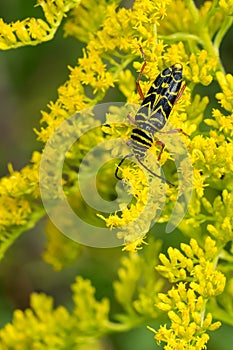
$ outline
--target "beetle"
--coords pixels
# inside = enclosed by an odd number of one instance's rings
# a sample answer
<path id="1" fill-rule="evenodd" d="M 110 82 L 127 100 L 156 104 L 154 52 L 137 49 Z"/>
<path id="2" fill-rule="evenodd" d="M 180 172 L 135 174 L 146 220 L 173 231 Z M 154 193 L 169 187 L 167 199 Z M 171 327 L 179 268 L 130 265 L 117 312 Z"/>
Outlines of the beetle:
<path id="1" fill-rule="evenodd" d="M 146 95 L 144 97 L 140 84 L 140 80 L 147 63 L 145 57 L 142 47 L 140 45 L 140 49 L 144 62 L 138 76 L 136 83 L 137 90 L 142 100 L 141 105 L 136 114 L 134 120 L 131 116 L 127 116 L 135 126 L 131 132 L 130 139 L 127 143 L 132 149 L 132 153 L 125 156 L 118 164 L 115 171 L 115 177 L 120 180 L 123 180 L 118 175 L 119 169 L 125 159 L 134 156 L 139 163 L 152 175 L 161 179 L 162 181 L 174 186 L 170 181 L 156 174 L 143 163 L 147 150 L 151 148 L 154 143 L 161 147 L 158 157 L 158 160 L 160 160 L 165 144 L 160 140 L 155 140 L 154 135 L 157 133 L 161 133 L 169 117 L 174 105 L 181 96 L 187 84 L 182 85 L 183 76 L 182 75 L 182 64 L 178 63 L 166 68 L 157 76 Z M 181 128 L 170 130 L 165 133 L 181 133 L 188 136 Z"/>

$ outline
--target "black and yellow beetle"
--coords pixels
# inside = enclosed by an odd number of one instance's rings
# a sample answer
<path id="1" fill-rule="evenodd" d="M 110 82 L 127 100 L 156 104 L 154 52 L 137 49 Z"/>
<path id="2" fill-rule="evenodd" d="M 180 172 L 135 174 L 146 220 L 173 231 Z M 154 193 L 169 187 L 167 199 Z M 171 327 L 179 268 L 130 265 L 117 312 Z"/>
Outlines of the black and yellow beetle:
<path id="1" fill-rule="evenodd" d="M 134 156 L 137 160 L 148 172 L 169 184 L 174 186 L 170 181 L 156 174 L 143 163 L 144 158 L 147 151 L 154 143 L 162 147 L 158 157 L 159 161 L 165 145 L 161 140 L 155 140 L 154 135 L 162 130 L 165 125 L 170 114 L 173 106 L 182 94 L 185 88 L 185 83 L 182 87 L 182 66 L 179 62 L 170 67 L 166 68 L 158 75 L 145 96 L 143 94 L 139 82 L 146 64 L 145 58 L 144 63 L 137 79 L 136 84 L 138 92 L 143 101 L 135 116 L 135 119 L 129 116 L 130 121 L 136 126 L 132 131 L 130 139 L 127 143 L 132 149 L 133 152 L 124 157 L 117 166 L 115 173 L 116 179 L 122 180 L 118 175 L 119 168 L 126 158 Z M 182 129 L 174 129 L 165 132 L 168 133 L 174 133 L 178 132 L 188 136 Z M 141 47 L 140 48 L 144 59 L 144 53 Z"/>

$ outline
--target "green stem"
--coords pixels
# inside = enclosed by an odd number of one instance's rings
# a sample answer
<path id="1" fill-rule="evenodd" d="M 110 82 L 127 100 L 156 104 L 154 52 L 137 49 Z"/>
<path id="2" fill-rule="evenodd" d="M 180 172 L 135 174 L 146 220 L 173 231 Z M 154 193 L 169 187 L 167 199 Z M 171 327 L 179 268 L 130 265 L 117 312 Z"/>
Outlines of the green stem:
<path id="1" fill-rule="evenodd" d="M 105 326 L 109 331 L 114 332 L 120 332 L 120 333 L 128 331 L 135 328 L 146 324 L 146 322 L 145 318 L 137 317 L 139 318 L 135 318 L 135 320 L 124 320 L 124 322 L 120 323 L 119 321 L 119 323 L 108 321 L 105 324 Z"/>
<path id="2" fill-rule="evenodd" d="M 221 43 L 223 38 L 228 30 L 232 25 L 233 21 L 233 17 L 227 16 L 224 20 L 223 24 L 221 25 L 220 29 L 216 35 L 213 46 L 214 46 L 215 50 L 219 50 L 219 47 Z"/>
<path id="3" fill-rule="evenodd" d="M 216 7 L 218 6 L 218 1 L 220 0 L 213 0 L 212 5 L 211 3 L 211 7 L 208 12 L 207 16 L 206 23 L 209 24 L 209 22 L 212 16 L 216 11 Z"/>
<path id="4" fill-rule="evenodd" d="M 190 0 L 185 0 L 186 5 L 190 12 L 192 16 L 194 23 L 198 23 L 200 18 L 199 17 L 199 13 L 198 9 L 197 9 L 195 4 L 194 1 Z"/>
<path id="5" fill-rule="evenodd" d="M 203 21 L 202 17 L 200 17 L 199 12 L 194 3 L 192 0 L 185 0 L 186 5 L 188 8 L 193 18 L 197 28 L 200 40 L 203 46 L 208 52 L 209 56 L 211 56 L 217 59 L 218 63 L 218 67 L 220 71 L 221 71 L 225 74 L 224 68 L 221 61 L 219 54 L 219 46 L 220 42 L 228 29 L 229 29 L 231 21 L 228 20 L 224 26 L 224 28 L 220 30 L 220 31 L 215 40 L 217 39 L 216 43 L 214 45 L 211 39 L 206 21 L 207 20 Z"/>
<path id="6" fill-rule="evenodd" d="M 207 28 L 204 28 L 202 36 L 204 46 L 208 52 L 210 56 L 217 58 L 218 62 L 218 64 L 219 70 L 221 70 L 225 75 L 225 71 L 223 66 L 219 55 L 219 51 L 218 48 L 214 47 L 209 35 L 208 30 Z"/>
<path id="7" fill-rule="evenodd" d="M 160 39 L 166 41 L 186 41 L 193 40 L 199 42 L 200 40 L 201 39 L 197 36 L 192 34 L 182 32 L 178 32 L 170 35 L 158 35 L 158 39 Z"/>

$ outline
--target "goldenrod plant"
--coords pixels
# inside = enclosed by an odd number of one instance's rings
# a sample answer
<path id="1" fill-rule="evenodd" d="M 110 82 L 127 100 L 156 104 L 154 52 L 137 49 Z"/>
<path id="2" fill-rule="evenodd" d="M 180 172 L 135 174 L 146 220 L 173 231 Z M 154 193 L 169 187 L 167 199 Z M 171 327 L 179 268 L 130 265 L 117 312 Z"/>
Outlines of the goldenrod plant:
<path id="1" fill-rule="evenodd" d="M 116 240 L 123 242 L 122 257 L 116 280 L 112 281 L 114 298 L 121 308 L 121 313 L 115 313 L 108 298 L 97 300 L 92 282 L 78 275 L 72 287 L 73 308 L 69 310 L 62 306 L 54 307 L 52 297 L 40 293 L 31 294 L 30 309 L 14 311 L 12 321 L 0 329 L 0 349 L 55 349 L 105 349 L 104 337 L 114 333 L 127 332 L 140 326 L 150 330 L 157 344 L 166 350 L 194 350 L 207 349 L 207 343 L 213 332 L 224 323 L 233 327 L 233 267 L 233 221 L 232 217 L 233 205 L 233 76 L 224 70 L 219 51 L 221 42 L 233 22 L 233 0 L 218 0 L 206 1 L 198 8 L 192 0 L 139 0 L 124 2 L 117 0 L 38 0 L 37 5 L 43 10 L 44 18 L 29 18 L 9 23 L 0 20 L 0 47 L 3 51 L 53 40 L 58 28 L 62 27 L 65 37 L 70 36 L 85 45 L 76 65 L 69 65 L 70 74 L 65 83 L 59 87 L 57 100 L 48 102 L 47 109 L 42 112 L 41 129 L 35 128 L 38 141 L 42 144 L 41 150 L 33 152 L 30 163 L 17 172 L 9 163 L 9 174 L 0 180 L 0 257 L 7 259 L 7 251 L 17 238 L 36 224 L 40 218 L 49 214 L 42 204 L 47 194 L 55 204 L 61 199 L 61 191 L 54 186 L 47 187 L 52 179 L 57 179 L 57 170 L 62 163 L 63 170 L 60 184 L 72 209 L 91 225 L 106 228 L 105 235 L 116 232 Z M 127 120 L 128 110 L 132 119 L 134 106 L 141 103 L 135 82 L 143 64 L 142 49 L 147 63 L 140 83 L 144 95 L 162 70 L 176 63 L 182 64 L 186 89 L 175 105 L 169 118 L 173 128 L 181 128 L 190 137 L 180 136 L 186 152 L 175 169 L 176 156 L 166 146 L 160 161 L 166 175 L 175 186 L 162 183 L 158 178 L 148 177 L 145 170 L 129 159 L 120 167 L 123 187 L 119 191 L 125 192 L 131 197 L 129 204 L 124 198 L 119 201 L 117 211 L 94 210 L 84 201 L 77 175 L 81 168 L 82 160 L 92 148 L 107 141 L 122 139 L 126 145 L 133 127 Z M 47 226 L 47 246 L 42 258 L 57 270 L 74 263 L 78 258 L 82 240 L 73 241 L 63 235 L 50 217 Z M 97 177 L 97 187 L 109 203 L 116 194 L 117 181 L 114 176 L 116 164 L 130 151 L 117 143 L 114 147 L 105 146 L 115 160 L 111 161 L 92 155 L 89 162 L 102 162 Z M 119 89 L 125 105 L 111 105 L 101 124 L 95 120 L 94 110 L 104 99 L 111 88 Z M 157 227 L 164 229 L 176 207 L 170 236 L 181 232 L 183 238 L 177 247 L 170 246 L 165 253 L 160 242 L 156 240 Z M 158 166 L 156 159 L 160 150 L 156 145 L 144 161 L 152 170 Z M 214 81 L 219 85 L 215 98 L 219 106 L 210 110 L 209 86 Z M 43 162 L 45 153 L 47 164 L 55 158 L 57 168 L 44 172 Z M 80 139 L 68 149 L 63 148 L 65 141 L 74 136 Z M 175 135 L 171 134 L 167 142 L 174 142 L 173 149 L 178 148 Z M 183 207 L 187 192 L 191 196 Z M 138 219 L 146 207 L 146 214 Z M 60 213 L 61 220 L 69 220 Z M 81 235 L 82 225 L 76 229 Z M 86 190 L 90 183 L 83 182 Z M 63 151 L 65 162 L 61 156 Z"/>

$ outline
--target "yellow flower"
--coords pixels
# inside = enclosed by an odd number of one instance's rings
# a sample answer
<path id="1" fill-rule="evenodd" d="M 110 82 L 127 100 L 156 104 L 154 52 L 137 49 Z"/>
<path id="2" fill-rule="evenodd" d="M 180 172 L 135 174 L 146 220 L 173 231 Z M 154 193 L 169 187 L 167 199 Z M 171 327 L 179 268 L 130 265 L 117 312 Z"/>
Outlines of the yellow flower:
<path id="1" fill-rule="evenodd" d="M 227 74 L 226 76 L 221 72 L 217 72 L 216 75 L 216 77 L 221 88 L 222 88 L 222 92 L 216 94 L 216 97 L 223 108 L 227 111 L 232 112 L 233 106 L 233 77 L 231 74 Z"/>
<path id="2" fill-rule="evenodd" d="M 72 8 L 77 7 L 80 1 L 74 0 L 67 1 L 65 0 L 38 0 L 37 4 L 43 8 L 44 14 L 49 25 L 42 19 L 28 18 L 21 21 L 12 22 L 11 24 L 5 24 L 1 18 L 0 21 L 0 48 L 4 50 L 18 47 L 28 45 L 37 45 L 43 41 L 47 41 L 52 39 L 66 12 L 67 12 Z"/>
<path id="3" fill-rule="evenodd" d="M 212 323 L 212 316 L 209 312 L 203 320 L 203 310 L 205 307 L 205 299 L 198 297 L 198 303 L 195 292 L 186 288 L 185 284 L 179 282 L 177 289 L 173 288 L 167 294 L 169 300 L 167 310 L 170 310 L 170 303 L 173 303 L 173 310 L 168 311 L 168 316 L 172 324 L 168 330 L 166 326 L 161 325 L 158 331 L 156 331 L 152 328 L 148 328 L 155 333 L 155 338 L 159 344 L 161 341 L 166 343 L 165 349 L 195 349 L 204 348 L 210 337 L 205 332 L 208 330 L 212 330 L 216 329 L 221 325 L 218 323 Z M 160 293 L 158 297 L 164 301 L 164 295 Z M 166 309 L 163 302 L 162 309 L 166 311 Z M 156 305 L 161 308 L 161 302 Z"/>
<path id="4" fill-rule="evenodd" d="M 219 3 L 220 6 L 228 16 L 231 16 L 233 13 L 233 1 L 231 0 L 220 0 Z"/>
<path id="5" fill-rule="evenodd" d="M 146 244 L 145 240 L 144 242 L 144 237 L 140 238 L 139 238 L 130 243 L 127 243 L 122 250 L 125 251 L 131 252 L 133 253 L 137 251 L 138 250 L 142 249 L 142 244 Z"/>
<path id="6" fill-rule="evenodd" d="M 204 175 L 203 174 L 201 168 L 200 170 L 194 169 L 194 187 L 197 194 L 199 198 L 203 197 L 204 193 L 204 189 L 209 185 L 204 183 L 206 179 Z"/>
<path id="7" fill-rule="evenodd" d="M 189 65 L 186 70 L 186 75 L 189 80 L 194 82 L 195 84 L 200 83 L 206 86 L 210 84 L 212 82 L 213 78 L 213 73 L 215 72 L 217 65 L 217 58 L 211 57 L 209 56 L 207 51 L 205 50 L 200 50 L 197 55 L 193 54 L 190 55 L 189 61 Z"/>

